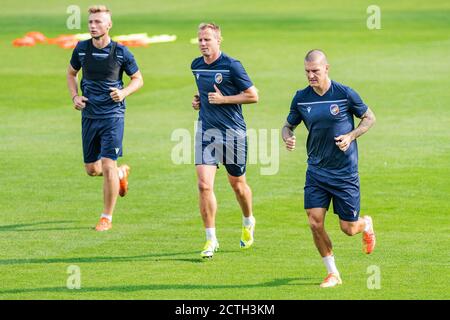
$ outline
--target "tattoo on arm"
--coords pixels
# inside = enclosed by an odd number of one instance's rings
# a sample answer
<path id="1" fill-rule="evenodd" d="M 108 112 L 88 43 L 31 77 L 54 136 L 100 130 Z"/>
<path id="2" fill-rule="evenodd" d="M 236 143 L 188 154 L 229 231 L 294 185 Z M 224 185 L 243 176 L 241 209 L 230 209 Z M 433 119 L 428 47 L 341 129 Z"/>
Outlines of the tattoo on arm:
<path id="1" fill-rule="evenodd" d="M 361 120 L 358 126 L 353 132 L 354 139 L 358 138 L 359 137 L 365 133 L 373 126 L 376 121 L 375 115 L 374 114 L 369 107 L 368 109 L 361 118 Z"/>
<path id="2" fill-rule="evenodd" d="M 282 129 L 282 137 L 284 141 L 289 138 L 293 136 L 294 136 L 294 130 L 296 129 L 297 125 L 291 125 L 287 120 Z"/>

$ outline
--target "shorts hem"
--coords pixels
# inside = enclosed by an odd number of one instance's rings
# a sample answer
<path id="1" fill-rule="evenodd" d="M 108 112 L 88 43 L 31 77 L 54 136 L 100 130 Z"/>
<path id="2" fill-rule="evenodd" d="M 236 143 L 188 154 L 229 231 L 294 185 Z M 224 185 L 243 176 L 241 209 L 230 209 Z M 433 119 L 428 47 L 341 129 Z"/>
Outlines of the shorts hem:
<path id="1" fill-rule="evenodd" d="M 227 171 L 228 175 L 229 175 L 233 177 L 240 177 L 246 174 L 246 172 L 244 172 L 240 174 L 237 175 L 231 174 L 228 172 Z"/>
<path id="2" fill-rule="evenodd" d="M 123 156 L 110 157 L 112 156 L 103 156 L 103 154 L 100 158 L 101 160 L 101 158 L 105 158 L 115 161 L 119 160 L 117 159 Z"/>
<path id="3" fill-rule="evenodd" d="M 326 209 L 328 212 L 329 208 L 329 204 L 328 206 L 322 205 L 307 205 L 309 206 L 304 205 L 304 209 L 306 209 L 304 210 L 309 209 L 319 208 Z"/>
<path id="4" fill-rule="evenodd" d="M 359 220 L 359 214 L 355 217 L 343 217 L 340 213 L 334 212 L 334 214 L 338 215 L 340 220 L 342 220 L 348 222 L 355 222 Z"/>

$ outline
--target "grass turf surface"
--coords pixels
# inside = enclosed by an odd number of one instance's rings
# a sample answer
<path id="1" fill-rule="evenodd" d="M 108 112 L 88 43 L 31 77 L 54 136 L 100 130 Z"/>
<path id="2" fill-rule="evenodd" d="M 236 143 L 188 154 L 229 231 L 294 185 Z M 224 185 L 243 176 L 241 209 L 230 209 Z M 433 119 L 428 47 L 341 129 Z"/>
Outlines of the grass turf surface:
<path id="1" fill-rule="evenodd" d="M 380 1 L 382 30 L 368 30 L 366 25 L 368 1 L 339 1 L 310 5 L 309 1 L 286 1 L 278 4 L 267 1 L 159 1 L 107 2 L 113 11 L 114 26 L 112 35 L 143 32 L 177 34 L 177 42 L 132 49 L 145 79 L 145 88 L 127 99 L 123 162 L 131 164 L 130 194 L 118 200 L 112 232 L 98 233 L 91 230 L 102 208 L 102 179 L 88 178 L 83 171 L 79 113 L 73 110 L 66 87 L 65 74 L 71 51 L 42 45 L 31 48 L 13 48 L 10 41 L 30 30 L 42 31 L 49 37 L 73 32 L 65 28 L 67 1 L 30 2 L 5 0 L 0 15 L 0 67 L 1 165 L 0 186 L 0 299 L 448 299 L 449 295 L 450 165 L 449 57 L 450 5 L 445 1 Z M 279 129 L 284 123 L 294 91 L 305 86 L 302 59 L 308 49 L 319 47 L 329 54 L 332 78 L 356 89 L 378 117 L 376 126 L 359 139 L 362 213 L 373 215 L 378 239 L 376 251 L 368 257 L 362 253 L 360 235 L 350 238 L 339 230 L 337 217 L 329 212 L 326 226 L 333 242 L 336 260 L 345 284 L 334 290 L 320 290 L 318 285 L 325 275 L 325 269 L 313 244 L 303 207 L 306 131 L 303 125 L 297 129 L 298 150 L 289 154 L 279 143 L 280 167 L 276 176 L 260 175 L 260 165 L 249 165 L 247 176 L 254 195 L 254 211 L 257 223 L 255 248 L 244 252 L 239 249 L 241 217 L 237 202 L 227 182 L 224 168 L 218 171 L 215 188 L 218 201 L 217 233 L 222 247 L 212 261 L 200 261 L 199 252 L 204 243 L 204 233 L 198 211 L 195 171 L 192 165 L 174 165 L 171 160 L 171 134 L 177 127 L 192 130 L 196 114 L 189 105 L 196 88 L 188 66 L 199 50 L 188 41 L 195 36 L 198 22 L 214 20 L 223 27 L 223 51 L 241 60 L 260 92 L 260 103 L 243 107 L 248 127 L 255 129 Z M 81 268 L 81 290 L 66 289 L 67 267 L 75 264 Z M 377 265 L 381 272 L 381 290 L 368 290 L 367 267 Z M 78 1 L 83 13 L 82 33 L 86 30 L 86 11 L 91 2 Z"/>

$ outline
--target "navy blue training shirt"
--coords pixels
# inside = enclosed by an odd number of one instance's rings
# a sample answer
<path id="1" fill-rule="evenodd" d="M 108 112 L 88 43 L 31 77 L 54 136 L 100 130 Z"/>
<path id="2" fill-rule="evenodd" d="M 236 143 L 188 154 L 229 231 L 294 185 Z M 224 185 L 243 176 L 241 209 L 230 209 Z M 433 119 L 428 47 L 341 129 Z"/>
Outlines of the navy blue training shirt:
<path id="1" fill-rule="evenodd" d="M 208 93 L 215 92 L 214 83 L 224 96 L 236 95 L 253 86 L 253 84 L 241 63 L 233 58 L 221 53 L 220 57 L 210 65 L 206 64 L 203 57 L 195 58 L 190 66 L 197 85 L 200 97 L 200 108 L 198 121 L 201 121 L 203 131 L 214 128 L 221 130 L 223 132 L 228 129 L 241 130 L 246 131 L 246 126 L 242 112 L 242 108 L 240 104 L 217 105 L 208 103 Z"/>
<path id="2" fill-rule="evenodd" d="M 341 151 L 335 143 L 334 138 L 340 135 L 346 134 L 355 129 L 353 116 L 362 117 L 368 108 L 357 93 L 350 88 L 334 81 L 331 81 L 331 85 L 328 91 L 321 97 L 309 86 L 302 90 L 297 91 L 292 101 L 289 114 L 287 119 L 288 123 L 294 126 L 304 122 L 309 133 L 307 140 L 308 170 L 327 176 L 333 177 L 346 176 L 354 174 L 358 172 L 358 153 L 356 140 L 352 141 L 351 145 L 345 152 Z"/>
<path id="3" fill-rule="evenodd" d="M 82 112 L 82 117 L 94 119 L 100 119 L 116 117 L 124 117 L 125 109 L 125 100 L 118 103 L 113 101 L 110 95 L 111 92 L 110 87 L 122 89 L 123 85 L 122 76 L 124 70 L 129 77 L 139 70 L 133 55 L 124 45 L 117 44 L 115 58 L 120 67 L 120 79 L 116 81 L 89 80 L 82 78 L 80 86 L 83 95 L 90 100 L 86 102 L 86 106 Z M 70 63 L 75 70 L 80 70 L 84 61 L 89 40 L 79 42 L 73 51 Z M 112 45 L 112 40 L 105 48 L 101 49 L 93 47 L 92 56 L 94 60 L 100 60 L 107 59 Z"/>

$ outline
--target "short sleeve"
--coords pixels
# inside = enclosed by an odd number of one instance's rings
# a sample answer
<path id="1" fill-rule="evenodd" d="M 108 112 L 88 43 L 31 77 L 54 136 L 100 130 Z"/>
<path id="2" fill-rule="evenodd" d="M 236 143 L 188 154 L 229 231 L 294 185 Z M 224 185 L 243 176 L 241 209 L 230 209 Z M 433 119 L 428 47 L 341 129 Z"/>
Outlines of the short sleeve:
<path id="1" fill-rule="evenodd" d="M 74 70 L 80 70 L 81 68 L 81 62 L 79 56 L 80 51 L 80 47 L 79 46 L 80 42 L 79 42 L 72 52 L 72 56 L 70 60 L 70 64 Z"/>
<path id="2" fill-rule="evenodd" d="M 234 84 L 240 91 L 244 91 L 253 86 L 253 84 L 241 63 L 238 61 L 234 61 L 230 64 L 230 68 L 232 79 L 232 81 Z"/>
<path id="3" fill-rule="evenodd" d="M 123 64 L 123 69 L 128 76 L 130 76 L 136 73 L 139 69 L 136 62 L 134 57 L 132 53 L 125 47 L 123 47 L 123 59 L 124 57 Z"/>
<path id="4" fill-rule="evenodd" d="M 290 111 L 287 118 L 287 122 L 291 125 L 296 126 L 300 124 L 303 119 L 302 120 L 302 116 L 298 109 L 297 102 L 298 104 L 298 94 L 296 94 L 291 102 Z"/>
<path id="5" fill-rule="evenodd" d="M 347 88 L 347 96 L 349 107 L 350 112 L 356 116 L 356 117 L 361 118 L 366 112 L 368 108 L 368 106 L 363 102 L 361 98 L 357 92 L 350 88 Z"/>

